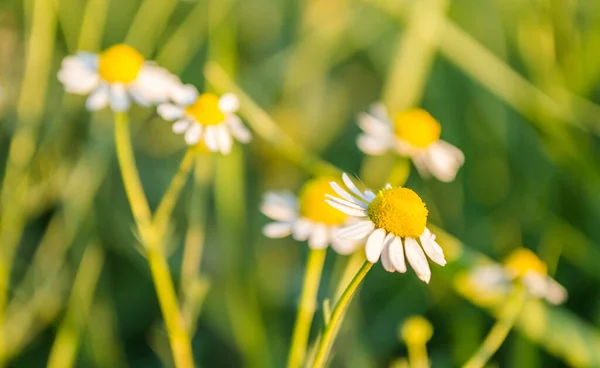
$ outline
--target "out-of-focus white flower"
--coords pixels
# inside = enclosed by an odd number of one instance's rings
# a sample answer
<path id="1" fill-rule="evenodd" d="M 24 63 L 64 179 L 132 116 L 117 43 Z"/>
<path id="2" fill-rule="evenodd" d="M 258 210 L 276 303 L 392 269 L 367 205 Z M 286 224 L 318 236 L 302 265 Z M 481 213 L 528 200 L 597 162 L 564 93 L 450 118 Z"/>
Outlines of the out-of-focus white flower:
<path id="1" fill-rule="evenodd" d="M 330 245 L 337 253 L 345 255 L 354 252 L 360 244 L 356 241 L 344 239 L 336 235 L 337 231 L 347 223 L 349 219 L 347 215 L 331 207 L 324 202 L 325 195 L 334 193 L 329 184 L 332 178 L 318 178 L 307 182 L 302 188 L 298 197 L 289 192 L 266 192 L 261 207 L 261 211 L 270 218 L 276 221 L 265 226 L 262 232 L 267 236 L 273 238 L 280 238 L 290 235 L 297 241 L 303 241 L 308 240 L 309 247 L 313 249 L 323 249 Z"/>
<path id="2" fill-rule="evenodd" d="M 567 290 L 547 274 L 547 267 L 531 250 L 524 248 L 520 248 L 515 251 L 508 257 L 503 265 L 496 264 L 482 265 L 475 268 L 470 275 L 470 280 L 479 287 L 487 289 L 492 288 L 508 292 L 513 282 L 519 282 L 524 285 L 529 294 L 537 298 L 545 299 L 550 303 L 555 305 L 563 303 L 567 297 Z"/>
<path id="3" fill-rule="evenodd" d="M 204 144 L 209 151 L 227 154 L 231 151 L 233 137 L 243 143 L 250 142 L 252 134 L 235 113 L 239 106 L 239 102 L 235 94 L 226 94 L 220 97 L 210 93 L 199 94 L 194 88 L 193 98 L 181 103 L 164 103 L 158 106 L 158 113 L 166 120 L 175 122 L 172 126 L 173 132 L 184 135 L 185 142 L 191 146 Z"/>
<path id="4" fill-rule="evenodd" d="M 182 85 L 178 77 L 149 61 L 144 60 L 143 56 L 136 50 L 130 46 L 123 44 L 117 44 L 98 54 L 87 52 L 79 52 L 75 55 L 67 56 L 62 62 L 58 77 L 67 92 L 82 95 L 89 95 L 85 105 L 90 110 L 100 110 L 108 105 L 114 111 L 119 112 L 129 110 L 132 100 L 139 105 L 148 106 L 171 100 L 178 101 L 185 100 L 189 94 L 188 87 Z"/>
<path id="5" fill-rule="evenodd" d="M 423 109 L 411 109 L 397 114 L 393 122 L 389 117 L 385 107 L 379 103 L 371 108 L 369 113 L 360 114 L 358 123 L 363 132 L 357 139 L 357 145 L 364 152 L 371 155 L 380 155 L 391 150 L 401 155 L 411 157 L 417 169 L 422 176 L 432 175 L 441 181 L 448 182 L 454 180 L 457 172 L 464 162 L 464 155 L 458 148 L 440 139 L 441 131 L 441 124 Z"/>
<path id="6" fill-rule="evenodd" d="M 389 272 L 406 272 L 405 256 L 420 280 L 429 283 L 431 276 L 431 271 L 426 257 L 438 264 L 444 266 L 446 262 L 443 251 L 436 241 L 436 237 L 426 226 L 428 213 L 425 204 L 417 194 L 410 189 L 401 187 L 393 188 L 388 184 L 384 189 L 379 190 L 376 194 L 368 190 L 362 191 L 358 189 L 345 172 L 342 179 L 349 192 L 344 189 L 335 181 L 329 182 L 337 196 L 326 194 L 326 202 L 333 207 L 346 214 L 361 219 L 339 231 L 337 236 L 353 240 L 367 238 L 365 249 L 367 261 L 374 263 L 381 259 L 382 266 Z"/>

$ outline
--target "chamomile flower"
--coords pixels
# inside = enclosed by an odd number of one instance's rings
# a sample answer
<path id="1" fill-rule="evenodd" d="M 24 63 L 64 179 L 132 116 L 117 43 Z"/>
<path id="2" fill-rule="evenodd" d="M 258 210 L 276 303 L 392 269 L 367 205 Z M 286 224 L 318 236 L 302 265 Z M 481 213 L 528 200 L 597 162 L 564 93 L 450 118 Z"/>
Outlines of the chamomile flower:
<path id="1" fill-rule="evenodd" d="M 567 297 L 567 292 L 565 288 L 548 275 L 546 264 L 537 257 L 537 255 L 530 250 L 525 248 L 520 248 L 513 252 L 506 260 L 503 265 L 496 264 L 484 265 L 476 267 L 469 276 L 476 286 L 483 288 L 494 288 L 508 292 L 513 282 L 517 282 L 522 284 L 531 296 L 547 300 L 549 303 L 557 305 L 565 301 Z"/>
<path id="2" fill-rule="evenodd" d="M 432 175 L 441 181 L 449 182 L 454 179 L 458 170 L 464 164 L 464 156 L 461 150 L 447 142 L 440 139 L 441 131 L 441 126 L 439 122 L 423 109 L 411 109 L 397 114 L 393 121 L 389 117 L 385 107 L 378 103 L 371 108 L 370 113 L 361 113 L 358 123 L 364 133 L 360 134 L 357 140 L 357 145 L 364 153 L 372 155 L 380 155 L 389 151 L 393 151 L 401 155 L 410 157 L 421 175 L 426 176 Z"/>
<path id="3" fill-rule="evenodd" d="M 220 97 L 210 93 L 199 94 L 196 90 L 193 99 L 179 104 L 165 103 L 158 106 L 158 113 L 166 120 L 175 122 L 172 126 L 172 130 L 177 134 L 184 134 L 185 141 L 188 145 L 193 146 L 203 142 L 210 151 L 228 154 L 231 150 L 233 137 L 243 143 L 249 142 L 253 136 L 235 113 L 239 106 L 239 102 L 235 94 L 226 94 Z"/>
<path id="4" fill-rule="evenodd" d="M 289 192 L 266 192 L 261 207 L 261 211 L 270 218 L 276 221 L 265 226 L 262 231 L 267 237 L 280 238 L 290 235 L 297 241 L 303 241 L 308 240 L 309 247 L 313 249 L 323 249 L 330 245 L 337 252 L 341 254 L 349 254 L 356 250 L 359 244 L 358 242 L 340 238 L 336 234 L 340 228 L 347 224 L 348 216 L 327 205 L 324 201 L 325 194 L 334 194 L 329 184 L 332 178 L 318 178 L 307 182 L 302 188 L 298 197 Z"/>
<path id="5" fill-rule="evenodd" d="M 154 105 L 171 99 L 178 100 L 184 98 L 188 94 L 187 87 L 183 86 L 178 78 L 166 70 L 148 61 L 136 50 L 130 46 L 123 44 L 117 44 L 98 54 L 87 52 L 79 52 L 75 55 L 67 56 L 62 62 L 61 68 L 58 74 L 58 78 L 64 86 L 67 92 L 82 95 L 89 95 L 85 105 L 90 110 L 99 110 L 109 105 L 113 111 L 118 112 L 128 110 L 132 100 L 138 104 L 144 106 Z"/>
<path id="6" fill-rule="evenodd" d="M 422 199 L 411 189 L 400 187 L 392 188 L 389 184 L 383 189 L 379 190 L 376 194 L 368 190 L 360 191 L 345 172 L 341 177 L 349 192 L 344 189 L 334 181 L 329 183 L 337 195 L 326 194 L 326 202 L 331 206 L 348 215 L 360 218 L 360 220 L 340 230 L 337 235 L 342 238 L 357 240 L 367 238 L 365 249 L 367 261 L 375 263 L 380 259 L 385 271 L 405 273 L 407 269 L 405 258 L 414 270 L 420 280 L 429 283 L 431 276 L 431 271 L 426 257 L 443 267 L 446 263 L 442 248 L 437 244 L 435 235 L 426 227 L 428 211 Z"/>

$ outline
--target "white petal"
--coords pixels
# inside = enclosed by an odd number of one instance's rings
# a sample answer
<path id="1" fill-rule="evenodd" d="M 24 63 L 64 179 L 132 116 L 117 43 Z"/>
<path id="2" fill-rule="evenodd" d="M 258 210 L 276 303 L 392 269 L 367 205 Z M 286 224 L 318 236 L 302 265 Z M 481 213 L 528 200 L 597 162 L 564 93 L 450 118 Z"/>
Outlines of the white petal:
<path id="1" fill-rule="evenodd" d="M 208 149 L 213 152 L 218 152 L 219 148 L 219 144 L 217 138 L 217 132 L 214 126 L 213 126 L 208 125 L 205 129 L 205 133 L 204 140 Z"/>
<path id="2" fill-rule="evenodd" d="M 346 191 L 339 186 L 335 181 L 328 182 L 332 188 L 335 192 L 336 193 L 345 200 L 349 202 L 353 203 L 357 205 L 361 208 L 366 209 L 368 208 L 368 205 L 364 202 L 351 195 Z"/>
<path id="3" fill-rule="evenodd" d="M 339 228 L 335 227 L 331 227 L 330 232 L 331 246 L 338 254 L 343 255 L 347 255 L 353 253 L 361 244 L 353 240 L 342 238 L 338 236 Z"/>
<path id="4" fill-rule="evenodd" d="M 220 98 L 218 103 L 219 109 L 223 112 L 227 114 L 229 113 L 233 113 L 237 111 L 239 107 L 239 100 L 236 95 L 232 93 L 229 93 L 225 94 Z"/>
<path id="5" fill-rule="evenodd" d="M 232 138 L 228 129 L 226 125 L 222 124 L 218 124 L 220 125 L 215 126 L 217 140 L 218 142 L 219 150 L 222 154 L 226 155 L 231 152 L 232 142 Z"/>
<path id="6" fill-rule="evenodd" d="M 561 285 L 553 279 L 551 277 L 547 277 L 547 291 L 545 297 L 546 300 L 552 304 L 556 305 L 561 304 L 567 299 L 568 294 L 566 289 Z"/>
<path id="7" fill-rule="evenodd" d="M 470 274 L 469 278 L 472 283 L 482 289 L 496 288 L 501 286 L 508 285 L 511 280 L 504 270 L 504 268 L 500 265 L 495 263 L 493 264 L 489 264 L 476 266 Z"/>
<path id="8" fill-rule="evenodd" d="M 315 249 L 323 249 L 327 247 L 329 240 L 328 227 L 324 224 L 320 223 L 316 223 L 313 228 L 308 240 L 308 244 L 310 248 Z"/>
<path id="9" fill-rule="evenodd" d="M 279 194 L 274 192 L 269 192 L 263 197 L 263 201 L 260 208 L 263 213 L 267 216 L 275 220 L 280 221 L 291 221 L 297 218 L 298 216 L 297 210 L 296 206 L 291 204 L 282 198 L 276 201 L 267 199 L 273 195 L 277 196 Z"/>
<path id="10" fill-rule="evenodd" d="M 381 262 L 384 269 L 389 272 L 395 272 L 396 270 L 394 266 L 391 261 L 389 249 L 393 241 L 396 237 L 394 234 L 390 233 L 385 236 L 383 248 L 381 254 Z"/>
<path id="11" fill-rule="evenodd" d="M 77 94 L 88 94 L 97 87 L 100 82 L 100 79 L 97 70 L 97 55 L 89 53 L 78 53 L 77 55 L 69 56 L 65 58 L 62 62 L 60 71 L 58 73 L 58 79 L 64 85 L 66 92 Z"/>
<path id="12" fill-rule="evenodd" d="M 342 205 L 353 209 L 365 211 L 368 207 L 367 205 L 363 204 L 360 205 L 353 202 L 342 199 L 329 194 L 325 194 L 324 199 L 330 200 L 338 203 Z"/>
<path id="13" fill-rule="evenodd" d="M 263 199 L 265 203 L 273 204 L 287 207 L 297 209 L 297 197 L 289 191 L 285 190 L 283 191 L 269 191 L 264 194 Z"/>
<path id="14" fill-rule="evenodd" d="M 231 115 L 227 118 L 226 122 L 229 126 L 233 135 L 238 141 L 242 143 L 246 143 L 250 142 L 252 138 L 252 134 L 248 128 L 244 125 L 239 117 L 235 115 Z"/>
<path id="15" fill-rule="evenodd" d="M 399 237 L 395 237 L 390 245 L 388 249 L 389 253 L 390 260 L 397 272 L 404 273 L 407 271 L 406 263 L 405 262 L 404 251 L 401 238 Z"/>
<path id="16" fill-rule="evenodd" d="M 276 222 L 265 225 L 262 230 L 264 235 L 270 238 L 282 238 L 287 236 L 291 234 L 292 230 L 292 224 L 288 222 Z"/>
<path id="17" fill-rule="evenodd" d="M 128 96 L 124 85 L 120 83 L 111 84 L 110 89 L 109 98 L 111 109 L 116 112 L 127 111 L 130 107 L 130 100 Z"/>
<path id="18" fill-rule="evenodd" d="M 179 106 L 169 103 L 163 103 L 157 106 L 157 110 L 158 114 L 165 120 L 173 121 L 178 119 L 182 117 L 184 112 L 183 108 Z"/>
<path id="19" fill-rule="evenodd" d="M 430 259 L 436 263 L 442 266 L 446 265 L 446 262 L 442 248 L 438 245 L 431 233 L 427 228 L 424 233 L 420 237 L 421 244 L 425 252 Z"/>
<path id="20" fill-rule="evenodd" d="M 385 106 L 381 102 L 377 102 L 377 103 L 372 104 L 369 109 L 369 113 L 376 118 L 383 121 L 386 121 L 391 123 L 390 120 L 389 115 Z"/>
<path id="21" fill-rule="evenodd" d="M 357 222 L 347 226 L 343 228 L 336 233 L 337 236 L 343 239 L 347 239 L 360 240 L 364 238 L 372 232 L 375 226 L 372 221 L 368 220 L 361 220 Z"/>
<path id="22" fill-rule="evenodd" d="M 417 275 L 420 280 L 426 282 L 424 283 L 429 283 L 431 276 L 431 271 L 425 255 L 422 249 L 415 239 L 406 237 L 404 244 L 406 252 L 406 257 L 409 263 Z"/>
<path id="23" fill-rule="evenodd" d="M 198 143 L 200 140 L 203 128 L 200 124 L 196 123 L 192 123 L 191 125 L 185 133 L 184 137 L 185 141 L 188 145 L 192 146 Z"/>
<path id="24" fill-rule="evenodd" d="M 140 70 L 135 80 L 129 84 L 130 91 L 136 102 L 143 106 L 147 106 L 161 103 L 167 101 L 169 97 L 169 93 L 175 88 L 181 88 L 179 79 L 165 69 L 146 61 Z"/>
<path id="25" fill-rule="evenodd" d="M 177 134 L 181 134 L 187 131 L 190 127 L 191 122 L 185 119 L 181 119 L 177 121 L 172 125 L 172 131 Z"/>
<path id="26" fill-rule="evenodd" d="M 334 200 L 328 199 L 325 200 L 326 204 L 327 203 L 331 206 L 348 215 L 358 217 L 365 217 L 367 216 L 367 212 L 363 210 L 359 210 L 351 207 L 349 207 Z"/>
<path id="27" fill-rule="evenodd" d="M 101 84 L 95 91 L 90 94 L 86 101 L 86 106 L 88 110 L 93 111 L 102 109 L 107 106 L 109 99 L 109 87 L 105 84 Z"/>
<path id="28" fill-rule="evenodd" d="M 392 125 L 388 121 L 384 121 L 377 118 L 372 115 L 365 113 L 360 113 L 358 119 L 358 125 L 367 135 L 375 137 L 387 137 L 391 136 L 392 132 Z"/>
<path id="29" fill-rule="evenodd" d="M 358 196 L 358 197 L 367 201 L 367 199 L 365 195 L 358 189 L 346 173 L 342 173 L 342 179 L 344 183 L 351 192 Z"/>
<path id="30" fill-rule="evenodd" d="M 189 105 L 196 101 L 198 97 L 199 93 L 195 86 L 188 84 L 184 85 L 176 85 L 171 89 L 170 93 L 170 97 L 173 101 L 179 105 L 185 105 L 183 106 Z"/>
<path id="31" fill-rule="evenodd" d="M 386 235 L 385 230 L 381 229 L 377 229 L 368 237 L 365 249 L 366 255 L 367 260 L 372 263 L 376 263 L 379 259 L 382 251 L 383 246 L 383 242 Z"/>
<path id="32" fill-rule="evenodd" d="M 366 190 L 363 192 L 366 199 L 369 204 L 376 196 L 373 192 L 369 190 Z"/>
<path id="33" fill-rule="evenodd" d="M 450 182 L 454 179 L 458 171 L 464 162 L 464 155 L 459 149 L 448 143 L 443 141 L 438 141 L 430 146 L 427 151 L 427 159 L 428 169 L 431 173 L 434 176 L 439 180 L 445 182 Z"/>
<path id="34" fill-rule="evenodd" d="M 294 223 L 292 231 L 292 235 L 294 239 L 298 241 L 302 241 L 307 240 L 312 230 L 314 223 L 309 220 L 304 218 L 300 218 Z"/>

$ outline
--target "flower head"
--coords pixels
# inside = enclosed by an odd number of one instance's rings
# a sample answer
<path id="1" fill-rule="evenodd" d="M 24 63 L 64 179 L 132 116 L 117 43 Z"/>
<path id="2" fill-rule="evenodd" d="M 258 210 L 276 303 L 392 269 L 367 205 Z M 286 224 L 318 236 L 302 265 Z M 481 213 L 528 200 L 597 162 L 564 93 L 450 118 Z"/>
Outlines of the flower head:
<path id="1" fill-rule="evenodd" d="M 432 175 L 442 181 L 448 182 L 454 179 L 458 170 L 464 162 L 464 155 L 458 148 L 440 139 L 441 131 L 441 124 L 426 111 L 422 109 L 411 109 L 397 114 L 394 119 L 390 119 L 385 108 L 378 103 L 372 107 L 370 113 L 364 113 L 359 116 L 359 125 L 364 132 L 358 137 L 357 143 L 360 149 L 367 154 L 380 155 L 391 150 L 401 155 L 411 157 L 418 171 L 424 176 Z"/>
<path id="2" fill-rule="evenodd" d="M 493 288 L 502 289 L 508 291 L 512 283 L 519 283 L 525 286 L 529 294 L 535 297 L 544 299 L 553 304 L 559 304 L 565 301 L 567 296 L 567 292 L 565 288 L 548 275 L 546 265 L 535 253 L 528 249 L 524 248 L 519 248 L 509 255 L 502 266 L 497 264 L 477 266 L 471 273 L 471 278 L 476 285 L 485 288 Z"/>
<path id="3" fill-rule="evenodd" d="M 184 139 L 188 145 L 193 146 L 204 143 L 210 151 L 227 154 L 231 151 L 232 143 L 232 136 L 242 143 L 250 142 L 252 135 L 235 113 L 240 105 L 236 96 L 232 94 L 226 94 L 220 97 L 210 93 L 199 94 L 196 90 L 192 98 L 179 104 L 165 103 L 158 106 L 158 113 L 166 120 L 175 121 L 172 127 L 173 131 L 178 134 L 184 134 Z"/>
<path id="4" fill-rule="evenodd" d="M 129 109 L 132 100 L 143 106 L 147 106 L 160 103 L 170 99 L 177 100 L 183 99 L 188 92 L 186 87 L 181 84 L 180 80 L 165 69 L 145 60 L 139 52 L 130 46 L 123 44 L 117 44 L 107 49 L 98 55 L 87 52 L 79 52 L 75 55 L 67 56 L 62 63 L 58 78 L 64 86 L 67 92 L 83 95 L 90 94 L 85 104 L 89 110 L 99 110 L 109 105 L 113 111 L 124 111 Z"/>
<path id="5" fill-rule="evenodd" d="M 308 240 L 308 245 L 313 249 L 323 249 L 329 245 L 337 252 L 341 254 L 348 254 L 353 252 L 359 244 L 358 242 L 340 238 L 336 235 L 338 230 L 348 222 L 348 216 L 326 204 L 323 200 L 326 194 L 334 194 L 329 184 L 332 178 L 322 177 L 308 181 L 300 191 L 298 197 L 289 192 L 266 192 L 260 209 L 265 215 L 276 221 L 265 226 L 262 232 L 267 236 L 273 238 L 281 238 L 291 234 L 295 240 L 301 241 Z"/>
<path id="6" fill-rule="evenodd" d="M 339 231 L 338 236 L 345 238 L 357 240 L 367 238 L 365 250 L 367 259 L 373 264 L 381 258 L 383 268 L 390 272 L 406 272 L 405 256 L 411 266 L 422 281 L 429 283 L 431 276 L 431 272 L 426 255 L 435 263 L 444 266 L 446 262 L 442 248 L 435 242 L 435 237 L 426 226 L 428 213 L 426 206 L 420 197 L 413 191 L 407 188 L 392 188 L 389 184 L 386 188 L 379 190 L 376 194 L 368 190 L 362 191 L 358 189 L 345 172 L 341 177 L 349 191 L 344 190 L 336 181 L 329 182 L 336 195 L 326 194 L 326 202 L 333 207 L 344 213 L 362 219 Z"/>

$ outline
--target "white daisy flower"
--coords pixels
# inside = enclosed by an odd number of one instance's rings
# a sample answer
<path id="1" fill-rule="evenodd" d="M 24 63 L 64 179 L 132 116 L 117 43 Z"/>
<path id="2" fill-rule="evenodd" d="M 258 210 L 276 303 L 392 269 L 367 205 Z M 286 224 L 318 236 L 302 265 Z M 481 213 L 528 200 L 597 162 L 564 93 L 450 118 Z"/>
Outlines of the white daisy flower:
<path id="1" fill-rule="evenodd" d="M 130 46 L 123 44 L 117 44 L 107 49 L 98 55 L 88 52 L 79 52 L 75 55 L 67 56 L 63 61 L 58 76 L 66 91 L 74 94 L 85 95 L 90 94 L 85 104 L 89 111 L 99 110 L 109 105 L 113 111 L 119 112 L 129 110 L 132 100 L 142 106 L 149 106 L 172 99 L 177 100 L 184 99 L 189 92 L 175 75 L 149 61 L 145 61 L 143 56 L 136 50 Z"/>
<path id="2" fill-rule="evenodd" d="M 372 155 L 380 155 L 388 151 L 393 151 L 401 155 L 410 157 L 421 175 L 426 177 L 432 175 L 441 181 L 448 182 L 454 180 L 457 172 L 464 162 L 464 156 L 461 150 L 447 142 L 440 139 L 441 131 L 441 126 L 439 122 L 423 109 L 412 109 L 399 113 L 392 122 L 385 108 L 382 104 L 376 104 L 370 109 L 370 113 L 361 113 L 358 123 L 364 133 L 360 134 L 357 140 L 357 145 L 364 153 Z"/>
<path id="3" fill-rule="evenodd" d="M 186 143 L 191 146 L 203 144 L 211 151 L 227 154 L 231 151 L 232 143 L 232 137 L 243 143 L 249 142 L 253 136 L 235 113 L 239 106 L 239 102 L 235 94 L 226 94 L 220 97 L 210 93 L 199 94 L 195 91 L 194 98 L 183 103 L 165 103 L 158 106 L 158 113 L 166 120 L 175 122 L 172 127 L 173 132 L 184 135 Z"/>
<path id="4" fill-rule="evenodd" d="M 332 178 L 318 178 L 307 182 L 302 188 L 298 197 L 289 192 L 266 192 L 261 207 L 261 211 L 270 218 L 276 221 L 265 226 L 262 232 L 269 238 L 281 238 L 290 235 L 297 241 L 303 241 L 308 240 L 309 247 L 313 249 L 323 249 L 330 245 L 337 253 L 346 255 L 355 251 L 360 243 L 356 241 L 340 238 L 337 233 L 348 221 L 348 216 L 325 204 L 324 199 L 326 194 L 334 194 L 329 184 Z"/>
<path id="5" fill-rule="evenodd" d="M 492 288 L 508 293 L 510 290 L 513 282 L 520 282 L 531 296 L 546 300 L 550 303 L 556 305 L 563 303 L 567 297 L 567 292 L 565 288 L 547 274 L 547 268 L 545 263 L 539 259 L 535 253 L 528 249 L 524 248 L 520 248 L 513 252 L 506 260 L 503 265 L 496 264 L 484 265 L 476 267 L 470 274 L 470 278 L 474 284 L 483 289 Z"/>
<path id="6" fill-rule="evenodd" d="M 426 227 L 428 213 L 425 204 L 415 192 L 407 188 L 400 187 L 392 188 L 389 184 L 383 189 L 379 190 L 376 194 L 368 190 L 363 191 L 359 190 L 345 172 L 342 179 L 349 192 L 344 189 L 334 181 L 329 183 L 337 196 L 326 194 L 326 202 L 331 206 L 348 215 L 359 218 L 360 220 L 340 230 L 337 235 L 342 238 L 353 239 L 357 240 L 367 238 L 365 249 L 368 262 L 374 263 L 381 259 L 382 266 L 389 272 L 398 272 L 403 273 L 407 270 L 405 258 L 414 270 L 420 280 L 429 283 L 431 276 L 431 271 L 426 257 L 443 267 L 446 263 L 442 248 L 437 244 L 435 235 Z"/>

